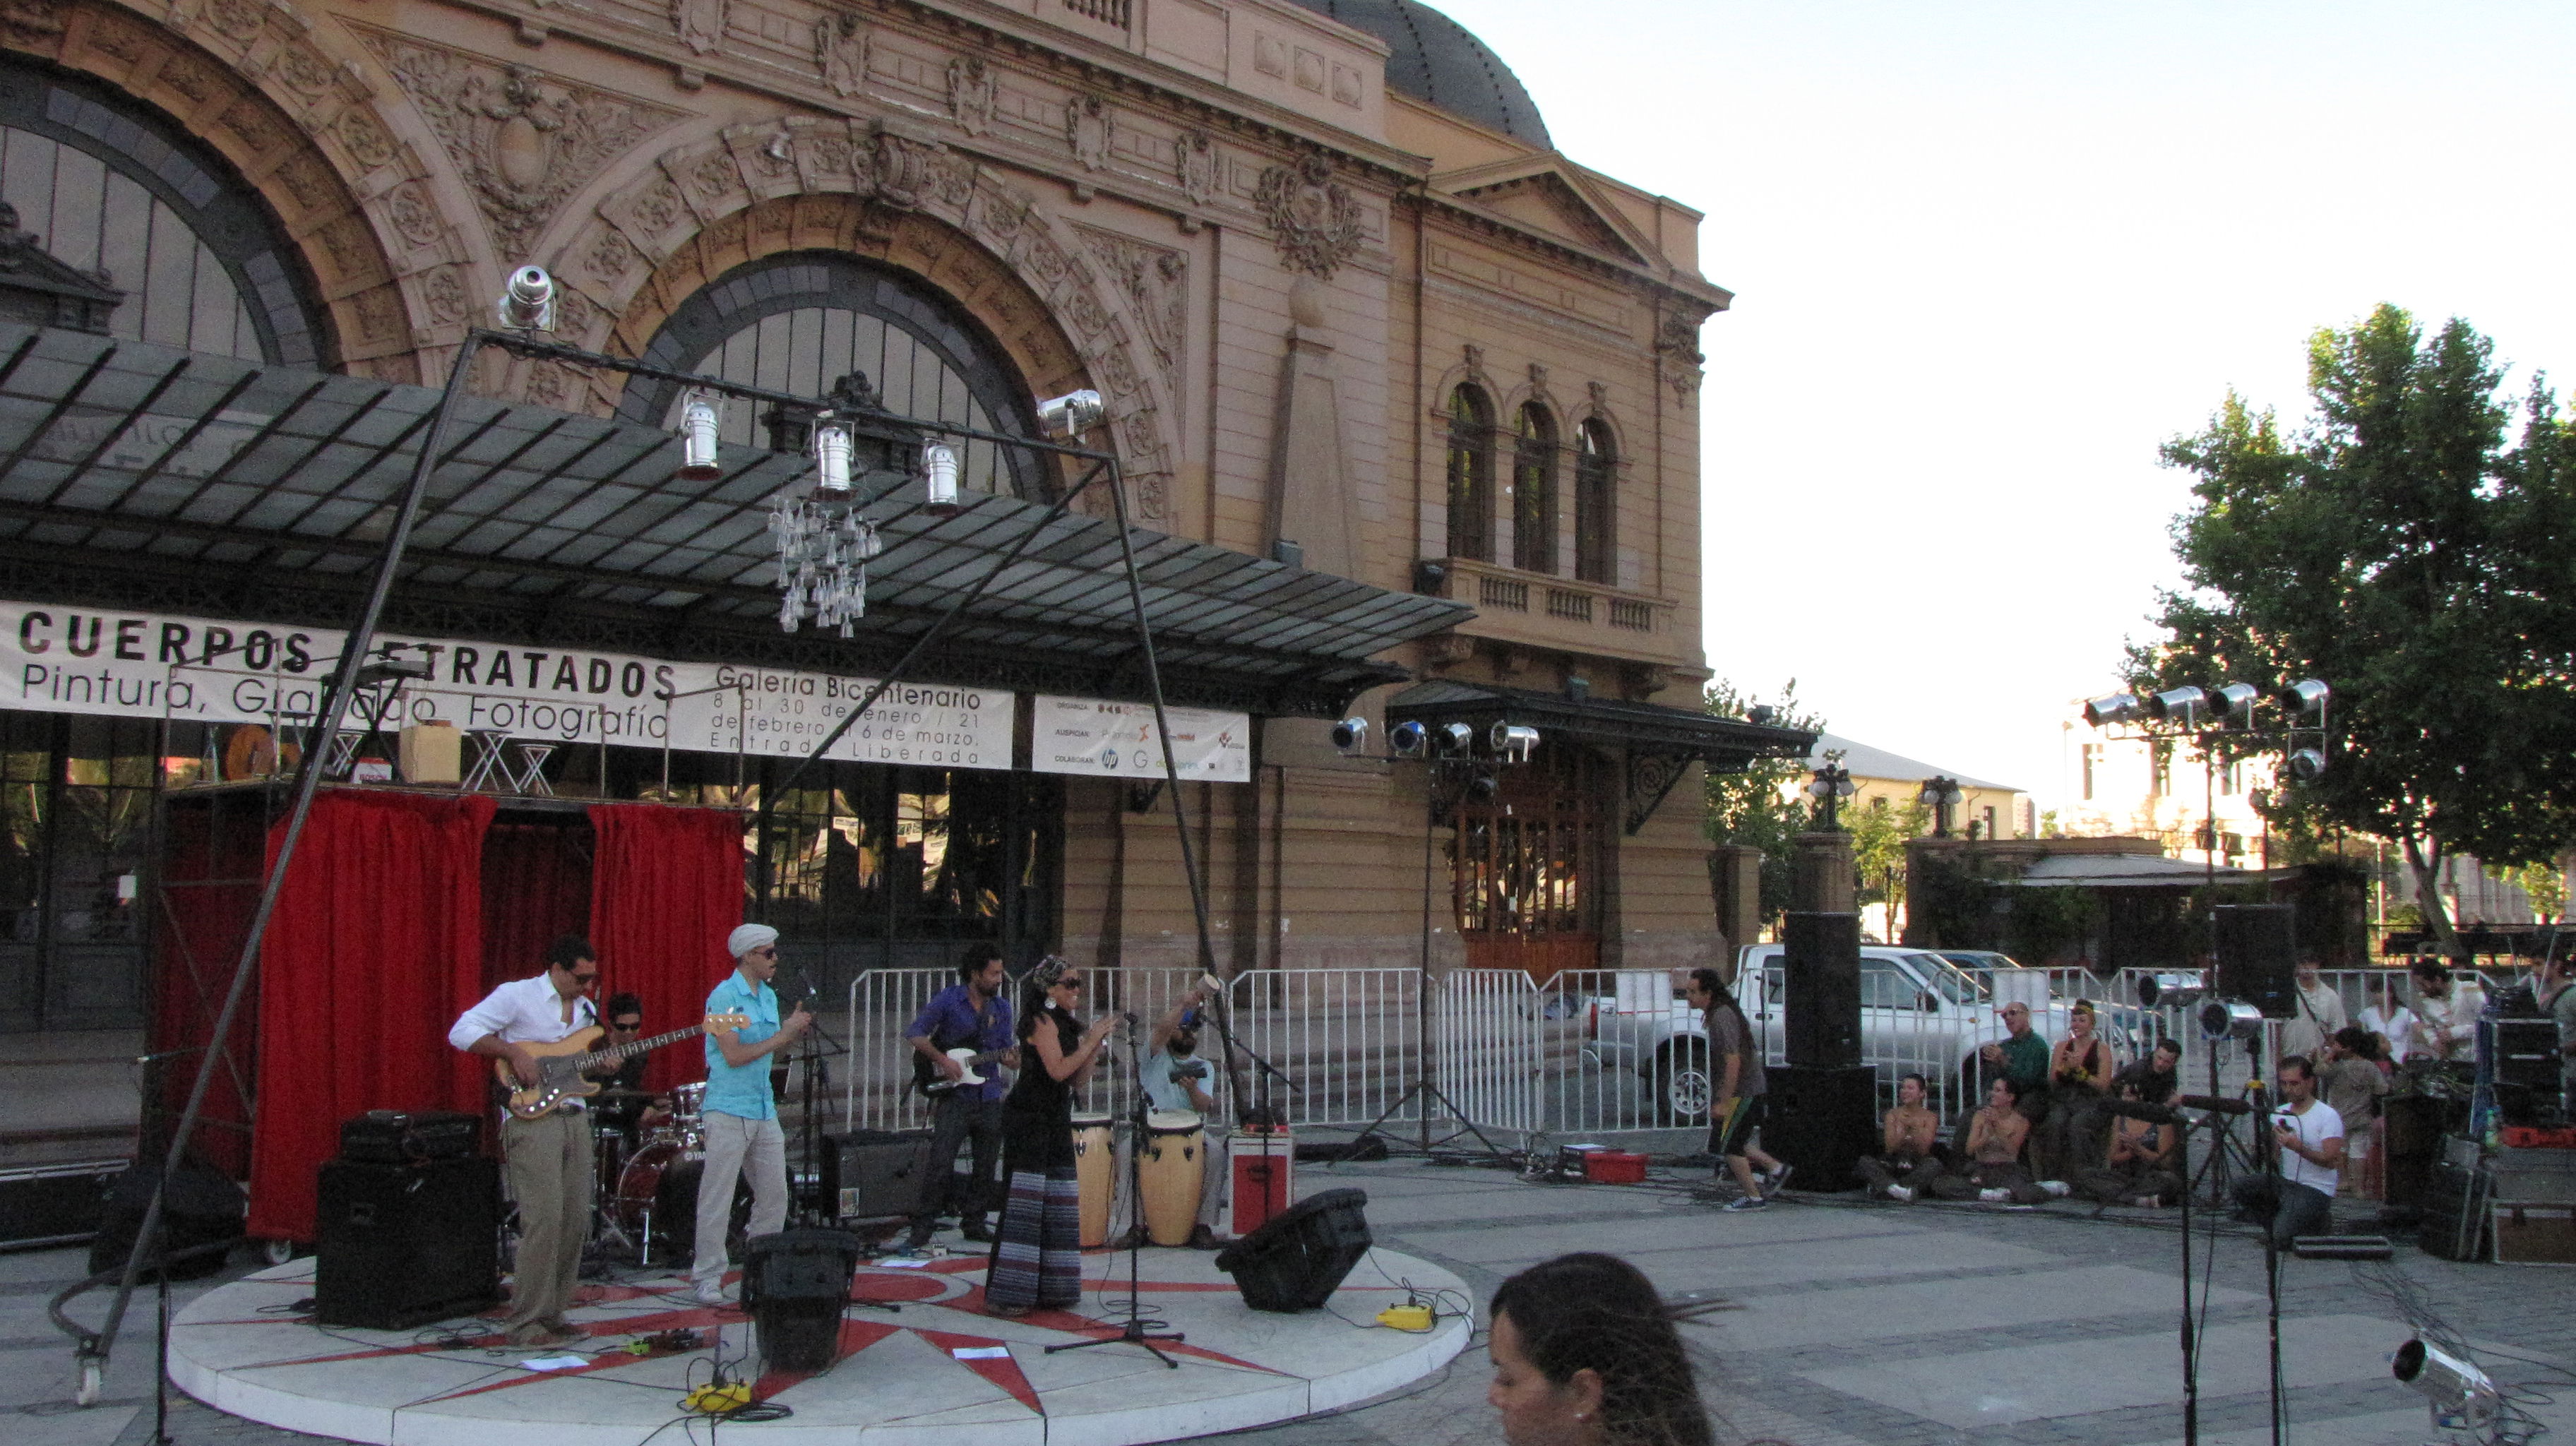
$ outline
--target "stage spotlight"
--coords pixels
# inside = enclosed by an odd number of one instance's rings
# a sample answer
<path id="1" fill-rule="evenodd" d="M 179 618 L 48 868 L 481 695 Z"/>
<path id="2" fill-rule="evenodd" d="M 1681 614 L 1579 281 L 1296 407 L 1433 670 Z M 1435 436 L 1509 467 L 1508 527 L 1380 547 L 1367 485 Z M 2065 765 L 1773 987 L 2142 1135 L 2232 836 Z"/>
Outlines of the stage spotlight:
<path id="1" fill-rule="evenodd" d="M 712 480 L 722 474 L 718 459 L 719 430 L 722 418 L 721 398 L 701 387 L 689 391 L 682 401 L 679 433 L 683 448 L 683 461 L 676 473 L 678 479 L 696 481 Z"/>
<path id="2" fill-rule="evenodd" d="M 2191 726 L 2200 714 L 2207 711 L 2208 694 L 2200 687 L 2188 685 L 2154 694 L 2144 701 L 2147 715 L 2158 720 L 2180 721 L 2186 727 Z"/>
<path id="3" fill-rule="evenodd" d="M 1467 785 L 1467 795 L 1473 802 L 1490 803 L 1499 795 L 1500 787 L 1498 778 L 1490 772 L 1479 772 Z"/>
<path id="4" fill-rule="evenodd" d="M 2188 1007 L 2199 1000 L 2206 991 L 2205 977 L 2197 971 L 2169 971 L 2142 975 L 2138 980 L 2136 993 L 2139 1004 L 2144 1007 Z"/>
<path id="5" fill-rule="evenodd" d="M 2275 701 L 2286 711 L 2303 714 L 2310 713 L 2322 714 L 2331 692 L 2329 685 L 2321 680 L 2309 679 L 2287 685 L 2276 692 Z"/>
<path id="6" fill-rule="evenodd" d="M 2095 699 L 2088 702 L 2083 709 L 2083 716 L 2088 725 L 2098 728 L 2112 724 L 2130 722 L 2140 716 L 2143 705 L 2135 695 L 2124 693 Z"/>
<path id="7" fill-rule="evenodd" d="M 1453 722 L 1439 727 L 1433 732 L 1443 756 L 1457 758 L 1468 756 L 1473 744 L 1473 730 L 1466 724 Z"/>
<path id="8" fill-rule="evenodd" d="M 1370 728 L 1368 720 L 1362 717 L 1350 717 L 1335 723 L 1331 731 L 1332 742 L 1336 749 L 1345 754 L 1357 754 L 1365 749 Z"/>
<path id="9" fill-rule="evenodd" d="M 2324 755 L 2317 749 L 2299 749 L 2290 754 L 2287 761 L 2288 769 L 2293 779 L 2300 782 L 2313 781 L 2326 771 L 2327 761 Z"/>
<path id="10" fill-rule="evenodd" d="M 1388 747 L 1395 756 L 1405 758 L 1419 758 L 1424 754 L 1430 744 L 1429 731 L 1421 722 L 1407 721 L 1393 726 L 1388 733 Z"/>
<path id="11" fill-rule="evenodd" d="M 1105 419 L 1105 406 L 1099 392 L 1085 388 L 1040 402 L 1036 411 L 1041 433 L 1057 441 L 1070 442 L 1100 424 Z"/>
<path id="12" fill-rule="evenodd" d="M 528 264 L 511 273 L 497 308 L 500 326 L 506 329 L 522 331 L 552 331 L 555 286 L 548 273 L 540 267 Z"/>
<path id="13" fill-rule="evenodd" d="M 923 449 L 922 463 L 927 495 L 924 511 L 932 517 L 950 517 L 959 513 L 958 491 L 959 459 L 954 449 L 944 444 L 933 443 Z"/>
<path id="14" fill-rule="evenodd" d="M 826 414 L 813 428 L 812 455 L 818 472 L 817 483 L 819 489 L 828 493 L 847 494 L 852 488 L 851 466 L 853 442 L 850 426 Z"/>
<path id="15" fill-rule="evenodd" d="M 2256 1005 L 2242 1001 L 2207 999 L 2199 1005 L 2197 1020 L 2204 1038 L 2211 1041 L 2230 1039 L 2249 1041 L 2260 1036 L 2264 1016 Z"/>
<path id="16" fill-rule="evenodd" d="M 2214 690 L 2210 701 L 2212 709 L 2228 727 L 2250 728 L 2252 724 L 2252 711 L 2260 696 L 2260 690 L 2253 685 L 2239 682 L 2226 684 Z"/>
<path id="17" fill-rule="evenodd" d="M 2403 1344 L 2391 1359 L 2392 1376 L 2427 1398 L 2433 1425 L 2438 1429 L 2468 1432 L 2481 1431 L 2498 1416 L 2501 1397 L 2492 1381 L 2476 1366 L 2415 1338 Z"/>
<path id="18" fill-rule="evenodd" d="M 1523 764 L 1529 761 L 1540 741 L 1538 730 L 1527 726 L 1496 723 L 1489 729 L 1488 740 L 1489 749 L 1494 756 L 1509 763 Z"/>

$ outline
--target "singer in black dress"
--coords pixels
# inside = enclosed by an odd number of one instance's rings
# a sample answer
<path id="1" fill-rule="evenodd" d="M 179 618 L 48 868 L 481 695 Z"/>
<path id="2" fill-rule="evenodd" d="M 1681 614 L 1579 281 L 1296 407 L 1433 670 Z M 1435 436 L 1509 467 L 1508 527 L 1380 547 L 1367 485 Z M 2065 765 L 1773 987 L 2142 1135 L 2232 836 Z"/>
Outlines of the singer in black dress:
<path id="1" fill-rule="evenodd" d="M 1034 1309 L 1070 1309 L 1079 1302 L 1081 1280 L 1079 1194 L 1071 1119 L 1073 1095 L 1086 1083 L 1116 1016 L 1105 1017 L 1084 1030 L 1074 1010 L 1086 987 L 1080 969 L 1050 955 L 1030 977 L 1033 997 L 1017 1029 L 1023 1064 L 1001 1111 L 1007 1193 L 988 1269 L 985 1309 L 996 1315 L 1016 1316 Z"/>

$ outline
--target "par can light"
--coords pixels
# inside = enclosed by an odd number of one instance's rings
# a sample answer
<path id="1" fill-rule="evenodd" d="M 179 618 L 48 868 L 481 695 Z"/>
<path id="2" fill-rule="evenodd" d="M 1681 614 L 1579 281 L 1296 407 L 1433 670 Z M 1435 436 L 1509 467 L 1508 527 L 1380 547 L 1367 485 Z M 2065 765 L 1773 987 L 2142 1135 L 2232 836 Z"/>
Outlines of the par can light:
<path id="1" fill-rule="evenodd" d="M 2211 699 L 2212 709 L 2234 726 L 2251 727 L 2253 709 L 2260 697 L 2260 690 L 2251 684 L 2238 682 L 2226 684 L 2214 690 Z"/>
<path id="2" fill-rule="evenodd" d="M 2199 1001 L 2206 991 L 2205 977 L 2198 971 L 2165 971 L 2140 975 L 2136 987 L 2136 995 L 2140 1006 L 2151 1008 L 2187 1008 Z"/>
<path id="3" fill-rule="evenodd" d="M 1369 721 L 1363 717 L 1350 717 L 1335 723 L 1331 730 L 1331 739 L 1336 749 L 1345 754 L 1355 754 L 1365 749 L 1370 728 Z"/>
<path id="4" fill-rule="evenodd" d="M 2310 748 L 2297 750 L 2290 754 L 2287 761 L 2288 770 L 2294 781 L 2307 782 L 2315 780 L 2327 770 L 2327 760 L 2320 750 Z"/>
<path id="5" fill-rule="evenodd" d="M 2331 689 L 2323 680 L 2309 679 L 2288 684 L 2275 694 L 2275 699 L 2284 710 L 2299 713 L 2321 712 L 2330 697 Z"/>
<path id="6" fill-rule="evenodd" d="M 2393 1378 L 2427 1398 L 2435 1429 L 2473 1432 L 2482 1430 L 2499 1415 L 2500 1395 L 2490 1378 L 2476 1366 L 2416 1338 L 2404 1343 L 2390 1360 Z"/>
<path id="7" fill-rule="evenodd" d="M 2197 1020 L 2204 1039 L 2215 1042 L 2232 1038 L 2241 1042 L 2259 1038 L 2264 1019 L 2258 1007 L 2248 1002 L 2214 999 L 2202 1000 L 2198 1008 Z"/>
<path id="8" fill-rule="evenodd" d="M 1513 763 L 1527 763 L 1541 740 L 1538 730 L 1527 726 L 1496 722 L 1489 730 L 1488 741 L 1489 751 L 1498 758 Z"/>
<path id="9" fill-rule="evenodd" d="M 926 488 L 925 514 L 935 517 L 952 517 L 960 511 L 958 496 L 959 459 L 955 450 L 946 444 L 934 443 L 923 448 L 922 465 Z"/>
<path id="10" fill-rule="evenodd" d="M 2209 696 L 2200 687 L 2188 685 L 2152 695 L 2144 702 L 2149 717 L 2161 720 L 2179 719 L 2187 726 L 2208 708 Z"/>
<path id="11" fill-rule="evenodd" d="M 511 272 L 497 307 L 499 323 L 503 329 L 526 331 L 552 331 L 552 305 L 556 289 L 550 275 L 541 267 L 528 265 Z"/>
<path id="12" fill-rule="evenodd" d="M 1466 724 L 1453 722 L 1439 727 L 1434 733 L 1445 757 L 1467 757 L 1473 745 L 1474 731 Z"/>
<path id="13" fill-rule="evenodd" d="M 2135 695 L 2123 693 L 2090 700 L 2084 707 L 2083 716 L 2088 725 L 2096 728 L 2132 721 L 2141 715 L 2144 707 Z"/>
<path id="14" fill-rule="evenodd" d="M 1040 402 L 1036 411 L 1041 433 L 1056 441 L 1071 442 L 1098 425 L 1105 419 L 1105 403 L 1096 390 L 1082 389 Z"/>
<path id="15" fill-rule="evenodd" d="M 720 398 L 705 389 L 691 389 L 682 402 L 679 432 L 682 444 L 683 460 L 675 475 L 682 480 L 699 481 L 713 480 L 722 474 L 717 455 L 722 413 Z"/>
<path id="16" fill-rule="evenodd" d="M 1388 733 L 1388 745 L 1391 753 L 1400 758 L 1420 758 L 1429 747 L 1429 731 L 1420 721 L 1406 721 L 1393 726 Z"/>

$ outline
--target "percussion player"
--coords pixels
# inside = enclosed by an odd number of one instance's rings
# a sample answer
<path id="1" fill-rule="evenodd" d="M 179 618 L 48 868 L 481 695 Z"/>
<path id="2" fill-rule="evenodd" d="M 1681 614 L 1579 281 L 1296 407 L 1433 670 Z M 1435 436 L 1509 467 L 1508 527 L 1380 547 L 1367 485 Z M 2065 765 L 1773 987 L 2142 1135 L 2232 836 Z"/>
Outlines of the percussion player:
<path id="1" fill-rule="evenodd" d="M 692 1296 L 700 1305 L 723 1306 L 722 1280 L 728 1262 L 727 1237 L 737 1179 L 748 1180 L 754 1198 L 748 1233 L 753 1238 L 782 1230 L 788 1203 L 783 1139 L 766 1060 L 800 1039 L 811 1023 L 801 1005 L 782 1022 L 776 994 L 768 982 L 777 972 L 776 928 L 747 922 L 731 931 L 726 946 L 735 966 L 707 997 L 706 1015 L 741 1014 L 751 1021 L 735 1030 L 708 1030 L 704 1046 L 708 1077 L 701 1110 L 704 1152 L 697 1204 Z"/>
<path id="2" fill-rule="evenodd" d="M 504 1112 L 501 1130 L 507 1180 L 519 1216 L 520 1238 L 513 1267 L 514 1289 L 511 1311 L 504 1323 L 505 1340 L 512 1346 L 555 1345 L 584 1337 L 566 1321 L 590 1224 L 595 1167 L 592 1127 L 582 1101 L 576 1097 L 536 1119 L 521 1119 Z M 503 983 L 458 1018 L 448 1035 L 452 1047 L 507 1063 L 523 1085 L 537 1084 L 540 1070 L 527 1044 L 549 1044 L 597 1024 L 597 1011 L 586 995 L 600 973 L 594 950 L 585 938 L 566 934 L 548 947 L 545 973 Z"/>
<path id="3" fill-rule="evenodd" d="M 1199 1011 L 1208 1003 L 1208 990 L 1197 985 L 1157 1019 L 1148 1040 L 1148 1056 L 1142 1067 L 1142 1084 L 1152 1109 L 1159 1111 L 1190 1111 L 1199 1114 L 1204 1129 L 1202 1152 L 1203 1173 L 1197 1219 L 1191 1235 L 1190 1248 L 1213 1249 L 1222 1233 L 1223 1210 L 1230 1180 L 1229 1146 L 1212 1090 L 1213 1072 L 1210 1062 L 1197 1056 Z"/>

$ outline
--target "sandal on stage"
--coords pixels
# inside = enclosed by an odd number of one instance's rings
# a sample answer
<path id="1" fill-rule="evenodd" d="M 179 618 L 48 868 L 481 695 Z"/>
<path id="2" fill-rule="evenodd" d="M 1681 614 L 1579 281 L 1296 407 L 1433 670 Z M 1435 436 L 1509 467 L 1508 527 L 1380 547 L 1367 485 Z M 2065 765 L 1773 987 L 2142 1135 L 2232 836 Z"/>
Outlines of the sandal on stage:
<path id="1" fill-rule="evenodd" d="M 1032 1313 L 1033 1307 L 988 1303 L 982 1308 L 987 1315 L 1007 1319 L 1014 1319 L 1027 1316 Z"/>

